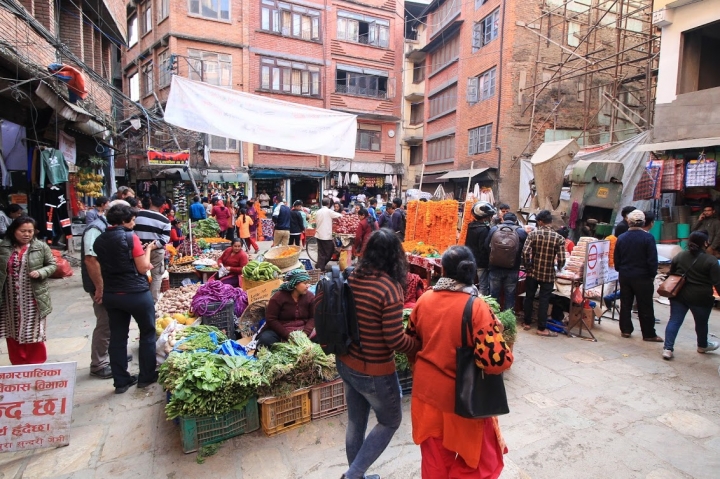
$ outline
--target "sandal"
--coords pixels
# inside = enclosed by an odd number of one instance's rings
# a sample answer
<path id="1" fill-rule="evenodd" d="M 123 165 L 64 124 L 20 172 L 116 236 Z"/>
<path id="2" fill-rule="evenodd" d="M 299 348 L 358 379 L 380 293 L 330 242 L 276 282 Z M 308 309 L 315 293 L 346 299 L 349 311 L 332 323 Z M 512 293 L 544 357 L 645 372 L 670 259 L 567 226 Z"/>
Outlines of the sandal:
<path id="1" fill-rule="evenodd" d="M 529 331 L 531 329 L 531 325 L 525 324 L 523 326 L 523 330 L 525 331 Z"/>
<path id="2" fill-rule="evenodd" d="M 548 330 L 543 330 L 545 331 L 537 331 L 537 335 L 545 337 L 557 337 L 558 335 L 556 332 Z"/>
<path id="3" fill-rule="evenodd" d="M 654 336 L 656 337 L 648 338 L 643 338 L 643 341 L 652 342 L 664 342 L 663 338 L 662 338 L 658 336 Z"/>

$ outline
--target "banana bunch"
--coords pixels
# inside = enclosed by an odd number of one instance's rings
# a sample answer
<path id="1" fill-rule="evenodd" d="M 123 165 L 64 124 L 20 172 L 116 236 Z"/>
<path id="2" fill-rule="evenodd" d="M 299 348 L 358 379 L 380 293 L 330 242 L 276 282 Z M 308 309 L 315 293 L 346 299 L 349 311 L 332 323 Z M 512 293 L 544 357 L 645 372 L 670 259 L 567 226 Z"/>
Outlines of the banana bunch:
<path id="1" fill-rule="evenodd" d="M 254 260 L 247 263 L 242 272 L 244 277 L 254 281 L 266 281 L 274 279 L 281 273 L 280 269 L 275 265 L 268 262 L 259 262 Z"/>

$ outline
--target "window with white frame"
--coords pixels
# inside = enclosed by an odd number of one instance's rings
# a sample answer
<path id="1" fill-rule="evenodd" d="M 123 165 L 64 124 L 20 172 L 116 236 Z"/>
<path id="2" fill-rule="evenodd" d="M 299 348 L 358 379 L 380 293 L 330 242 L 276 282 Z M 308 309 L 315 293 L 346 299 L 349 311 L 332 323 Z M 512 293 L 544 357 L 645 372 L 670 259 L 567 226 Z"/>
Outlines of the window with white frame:
<path id="1" fill-rule="evenodd" d="M 380 19 L 344 11 L 338 11 L 337 26 L 337 39 L 386 48 L 389 46 L 389 31 L 390 23 L 388 20 Z"/>
<path id="2" fill-rule="evenodd" d="M 318 66 L 302 63 L 270 58 L 261 58 L 260 63 L 261 85 L 261 89 L 295 95 L 312 96 L 320 96 L 320 67 Z"/>
<path id="3" fill-rule="evenodd" d="M 171 55 L 168 49 L 158 54 L 158 87 L 162 88 L 170 84 L 171 80 L 172 72 L 172 62 Z"/>
<path id="4" fill-rule="evenodd" d="M 159 4 L 157 9 L 158 15 L 158 23 L 160 22 L 169 16 L 169 10 L 170 0 L 159 0 Z"/>
<path id="5" fill-rule="evenodd" d="M 268 0 L 262 0 L 261 7 L 261 29 L 270 32 L 278 33 L 284 36 L 299 38 L 306 40 L 321 41 L 320 32 L 321 13 L 320 11 L 280 1 Z"/>
<path id="6" fill-rule="evenodd" d="M 220 20 L 230 20 L 230 0 L 189 0 L 189 13 L 191 14 L 200 16 L 204 18 Z"/>
<path id="7" fill-rule="evenodd" d="M 466 91 L 467 97 L 467 101 L 470 103 L 476 103 L 479 101 L 485 100 L 494 96 L 496 83 L 496 67 L 491 68 L 491 69 L 476 77 L 472 77 L 468 79 L 468 87 Z"/>
<path id="8" fill-rule="evenodd" d="M 129 96 L 131 100 L 136 102 L 140 100 L 140 78 L 138 72 L 135 72 L 128 77 L 129 91 Z"/>
<path id="9" fill-rule="evenodd" d="M 471 155 L 487 152 L 491 150 L 492 138 L 492 124 L 489 124 L 468 130 L 468 154 Z"/>
<path id="10" fill-rule="evenodd" d="M 218 136 L 213 135 L 209 135 L 209 145 L 211 150 L 220 151 L 237 151 L 238 147 L 237 140 Z"/>
<path id="11" fill-rule="evenodd" d="M 142 78 L 143 96 L 146 96 L 152 94 L 154 87 L 154 76 L 153 63 L 149 62 L 142 66 Z"/>
<path id="12" fill-rule="evenodd" d="M 455 156 L 455 135 L 453 134 L 427 142 L 427 162 L 437 162 L 445 160 L 453 160 Z"/>
<path id="13" fill-rule="evenodd" d="M 223 54 L 192 49 L 188 49 L 189 78 L 193 80 L 197 80 L 217 86 L 228 87 L 232 87 L 232 56 L 228 54 Z"/>
<path id="14" fill-rule="evenodd" d="M 363 96 L 384 99 L 388 98 L 388 73 L 383 71 L 342 65 L 338 65 L 336 71 L 336 93 Z"/>
<path id="15" fill-rule="evenodd" d="M 153 23 L 152 14 L 152 2 L 149 0 L 140 6 L 142 14 L 142 19 L 141 23 L 142 35 L 146 34 L 152 30 Z"/>
<path id="16" fill-rule="evenodd" d="M 475 23 L 473 26 L 472 45 L 472 52 L 474 53 L 481 48 L 497 38 L 499 34 L 499 9 L 497 9 L 480 21 Z"/>
<path id="17" fill-rule="evenodd" d="M 128 46 L 131 47 L 138 43 L 138 19 L 136 14 L 134 14 L 128 18 Z"/>
<path id="18" fill-rule="evenodd" d="M 358 127 L 356 139 L 356 150 L 373 151 L 380 151 L 381 147 L 381 127 L 374 125 L 359 125 Z"/>

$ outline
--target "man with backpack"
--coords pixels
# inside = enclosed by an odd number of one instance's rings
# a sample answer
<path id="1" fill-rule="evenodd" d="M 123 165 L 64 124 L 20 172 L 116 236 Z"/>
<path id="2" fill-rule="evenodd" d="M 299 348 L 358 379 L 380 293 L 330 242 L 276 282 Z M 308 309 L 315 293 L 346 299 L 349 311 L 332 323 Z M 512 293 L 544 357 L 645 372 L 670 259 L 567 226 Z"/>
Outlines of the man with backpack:
<path id="1" fill-rule="evenodd" d="M 465 244 L 472 251 L 476 261 L 478 278 L 478 287 L 480 294 L 485 295 L 489 294 L 489 251 L 486 245 L 486 240 L 490 230 L 489 222 L 496 213 L 495 209 L 489 202 L 479 201 L 474 204 L 471 211 L 474 219 L 468 226 Z"/>
<path id="2" fill-rule="evenodd" d="M 391 220 L 392 228 L 402 243 L 405 239 L 406 221 L 405 211 L 402 208 L 402 200 L 399 198 L 394 198 L 392 202 L 394 209 L 392 213 Z"/>
<path id="3" fill-rule="evenodd" d="M 499 302 L 502 290 L 504 293 L 504 305 L 503 310 L 514 309 L 516 288 L 518 281 L 522 249 L 527 238 L 527 234 L 523 228 L 517 225 L 517 216 L 510 211 L 503 214 L 503 221 L 490 229 L 486 242 L 486 246 L 489 251 L 489 275 L 490 295 Z"/>

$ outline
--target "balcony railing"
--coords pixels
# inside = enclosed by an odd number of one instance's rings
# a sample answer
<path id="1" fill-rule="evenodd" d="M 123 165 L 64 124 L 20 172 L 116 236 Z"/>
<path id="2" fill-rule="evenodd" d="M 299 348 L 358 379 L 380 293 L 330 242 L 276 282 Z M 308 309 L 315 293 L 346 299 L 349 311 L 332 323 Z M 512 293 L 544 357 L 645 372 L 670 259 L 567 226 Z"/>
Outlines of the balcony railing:
<path id="1" fill-rule="evenodd" d="M 363 96 L 381 99 L 387 99 L 387 93 L 385 90 L 375 89 L 364 87 L 356 86 L 340 85 L 336 85 L 336 93 Z"/>

